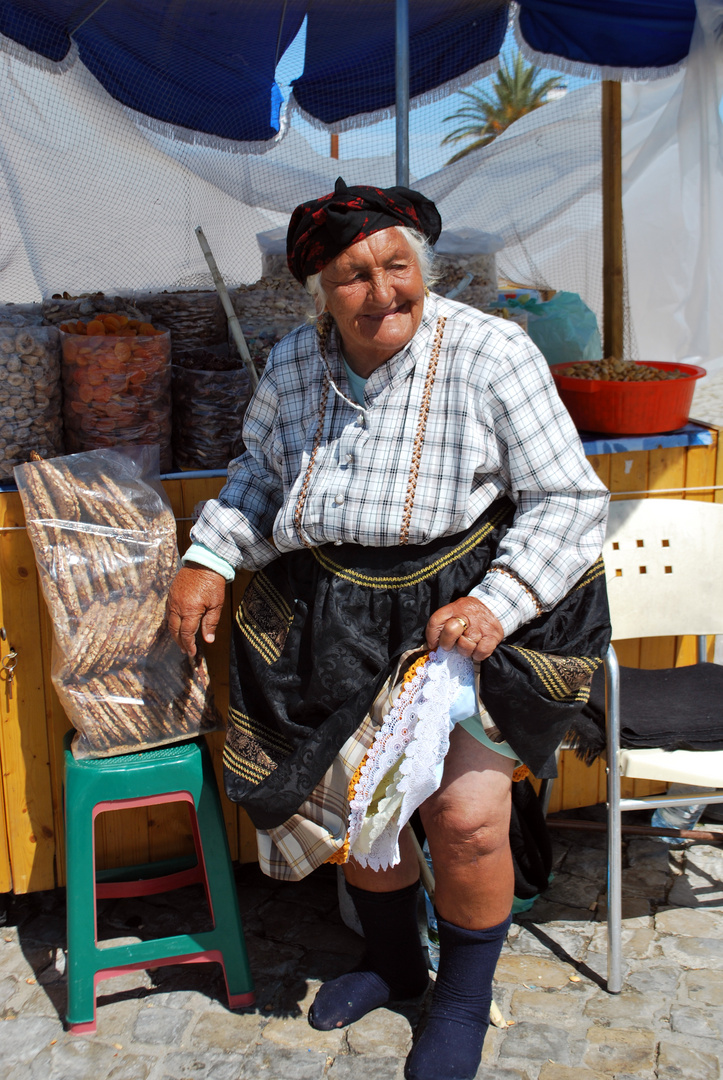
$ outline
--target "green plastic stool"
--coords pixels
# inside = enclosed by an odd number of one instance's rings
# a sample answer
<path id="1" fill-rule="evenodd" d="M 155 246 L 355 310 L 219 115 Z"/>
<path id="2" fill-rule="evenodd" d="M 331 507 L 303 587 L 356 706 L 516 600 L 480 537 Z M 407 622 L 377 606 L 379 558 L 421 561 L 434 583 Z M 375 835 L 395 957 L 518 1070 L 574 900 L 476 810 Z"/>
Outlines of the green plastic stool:
<path id="1" fill-rule="evenodd" d="M 66 1017 L 70 1030 L 76 1034 L 94 1032 L 96 1027 L 96 989 L 98 981 L 131 970 L 175 964 L 212 961 L 222 964 L 230 1008 L 246 1007 L 255 1000 L 227 839 L 215 775 L 206 742 L 201 738 L 148 751 L 101 759 L 75 760 L 70 749 L 73 731 L 65 737 L 65 822 L 67 885 L 68 1008 Z M 94 820 L 101 812 L 177 801 L 189 802 L 197 859 L 195 865 L 169 873 L 169 862 L 95 873 Z M 97 898 L 150 895 L 200 882 L 204 884 L 214 929 L 192 935 L 182 934 L 126 945 L 98 948 L 96 906 Z"/>

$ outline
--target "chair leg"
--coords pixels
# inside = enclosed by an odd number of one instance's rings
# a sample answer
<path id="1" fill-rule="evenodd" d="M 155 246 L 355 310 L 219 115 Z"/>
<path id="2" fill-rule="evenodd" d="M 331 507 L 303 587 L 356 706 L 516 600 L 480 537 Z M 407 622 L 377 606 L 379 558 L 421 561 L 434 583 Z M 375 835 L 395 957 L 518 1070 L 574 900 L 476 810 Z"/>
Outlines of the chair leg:
<path id="1" fill-rule="evenodd" d="M 608 963 L 607 988 L 609 993 L 620 993 L 622 986 L 622 847 L 621 813 L 619 801 L 608 807 L 608 878 L 607 901 Z"/>
<path id="2" fill-rule="evenodd" d="M 73 825 L 66 832 L 66 849 L 67 883 L 66 894 L 67 914 L 66 918 L 68 967 L 67 974 L 67 1022 L 71 1025 L 83 1025 L 86 1031 L 95 1030 L 95 989 L 94 980 L 96 967 L 95 954 L 96 923 L 93 845 L 93 819 L 90 813 L 76 814 L 72 818 Z M 70 820 L 66 813 L 66 823 Z"/>
<path id="3" fill-rule="evenodd" d="M 619 667 L 611 645 L 605 657 L 607 729 L 607 801 L 608 859 L 607 908 L 608 958 L 607 989 L 609 993 L 620 993 L 622 986 L 622 827 L 620 803 L 621 785 L 618 758 L 620 717 L 619 712 Z"/>
<path id="4" fill-rule="evenodd" d="M 204 784 L 196 811 L 208 886 L 209 898 L 215 930 L 223 942 L 222 959 L 230 1008 L 251 1005 L 255 999 L 253 981 L 248 960 L 232 864 L 221 805 L 210 759 L 204 760 L 204 769 L 208 771 L 208 782 Z"/>

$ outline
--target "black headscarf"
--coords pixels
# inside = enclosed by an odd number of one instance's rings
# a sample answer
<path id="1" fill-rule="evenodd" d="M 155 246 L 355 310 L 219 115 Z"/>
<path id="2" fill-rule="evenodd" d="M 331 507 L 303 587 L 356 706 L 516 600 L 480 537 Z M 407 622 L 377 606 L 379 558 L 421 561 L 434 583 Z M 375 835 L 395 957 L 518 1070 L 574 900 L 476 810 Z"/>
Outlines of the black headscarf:
<path id="1" fill-rule="evenodd" d="M 364 185 L 349 187 L 339 176 L 334 191 L 318 199 L 298 205 L 292 214 L 287 235 L 287 262 L 292 275 L 303 284 L 307 277 L 318 272 L 346 248 L 376 232 L 397 225 L 407 226 L 419 231 L 434 245 L 441 232 L 441 218 L 433 202 L 418 192 L 404 187 L 379 188 Z"/>

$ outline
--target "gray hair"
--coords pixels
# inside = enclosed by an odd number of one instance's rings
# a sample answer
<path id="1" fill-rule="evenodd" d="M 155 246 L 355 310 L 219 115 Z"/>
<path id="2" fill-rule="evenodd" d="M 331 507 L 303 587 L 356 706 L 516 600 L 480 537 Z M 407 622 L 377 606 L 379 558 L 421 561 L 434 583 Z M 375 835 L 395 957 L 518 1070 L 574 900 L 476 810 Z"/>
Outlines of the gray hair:
<path id="1" fill-rule="evenodd" d="M 425 287 L 433 285 L 439 278 L 436 265 L 436 256 L 432 246 L 425 236 L 416 230 L 408 226 L 394 226 L 407 241 L 418 263 Z M 313 321 L 322 314 L 326 306 L 326 295 L 321 282 L 321 271 L 306 278 L 304 286 L 314 303 L 314 311 L 310 313 L 310 317 Z"/>

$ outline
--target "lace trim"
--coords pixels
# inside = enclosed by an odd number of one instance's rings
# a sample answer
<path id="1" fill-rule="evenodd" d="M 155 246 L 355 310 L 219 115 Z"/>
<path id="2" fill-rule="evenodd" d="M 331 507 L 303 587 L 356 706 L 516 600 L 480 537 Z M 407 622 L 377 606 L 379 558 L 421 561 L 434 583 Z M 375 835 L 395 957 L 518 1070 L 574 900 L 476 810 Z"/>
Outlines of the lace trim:
<path id="1" fill-rule="evenodd" d="M 350 854 L 349 835 L 347 831 L 342 847 L 326 860 L 324 861 L 331 864 L 343 864 L 349 861 Z M 370 752 L 367 752 L 353 774 L 348 786 L 348 800 L 350 804 L 354 796 L 355 788 L 361 777 L 362 769 L 368 758 Z"/>
<path id="2" fill-rule="evenodd" d="M 325 860 L 326 864 L 341 865 L 349 861 L 349 849 L 348 834 L 340 848 Z"/>
<path id="3" fill-rule="evenodd" d="M 443 762 L 449 747 L 449 737 L 453 724 L 450 720 L 450 707 L 463 685 L 474 686 L 474 667 L 471 660 L 454 651 L 430 653 L 424 666 L 413 665 L 414 673 L 411 679 L 405 681 L 401 691 L 387 715 L 363 766 L 350 808 L 349 842 L 351 855 L 361 864 L 376 869 L 384 869 L 397 864 L 400 859 L 398 839 L 401 830 L 415 809 L 440 786 Z M 384 804 L 387 824 L 378 836 L 374 836 L 369 811 L 380 784 L 387 777 L 393 778 L 395 767 L 400 775 L 395 790 L 381 792 L 380 807 Z M 361 842 L 363 830 L 365 834 L 364 852 L 354 845 Z M 391 813 L 391 799 L 398 802 Z"/>

